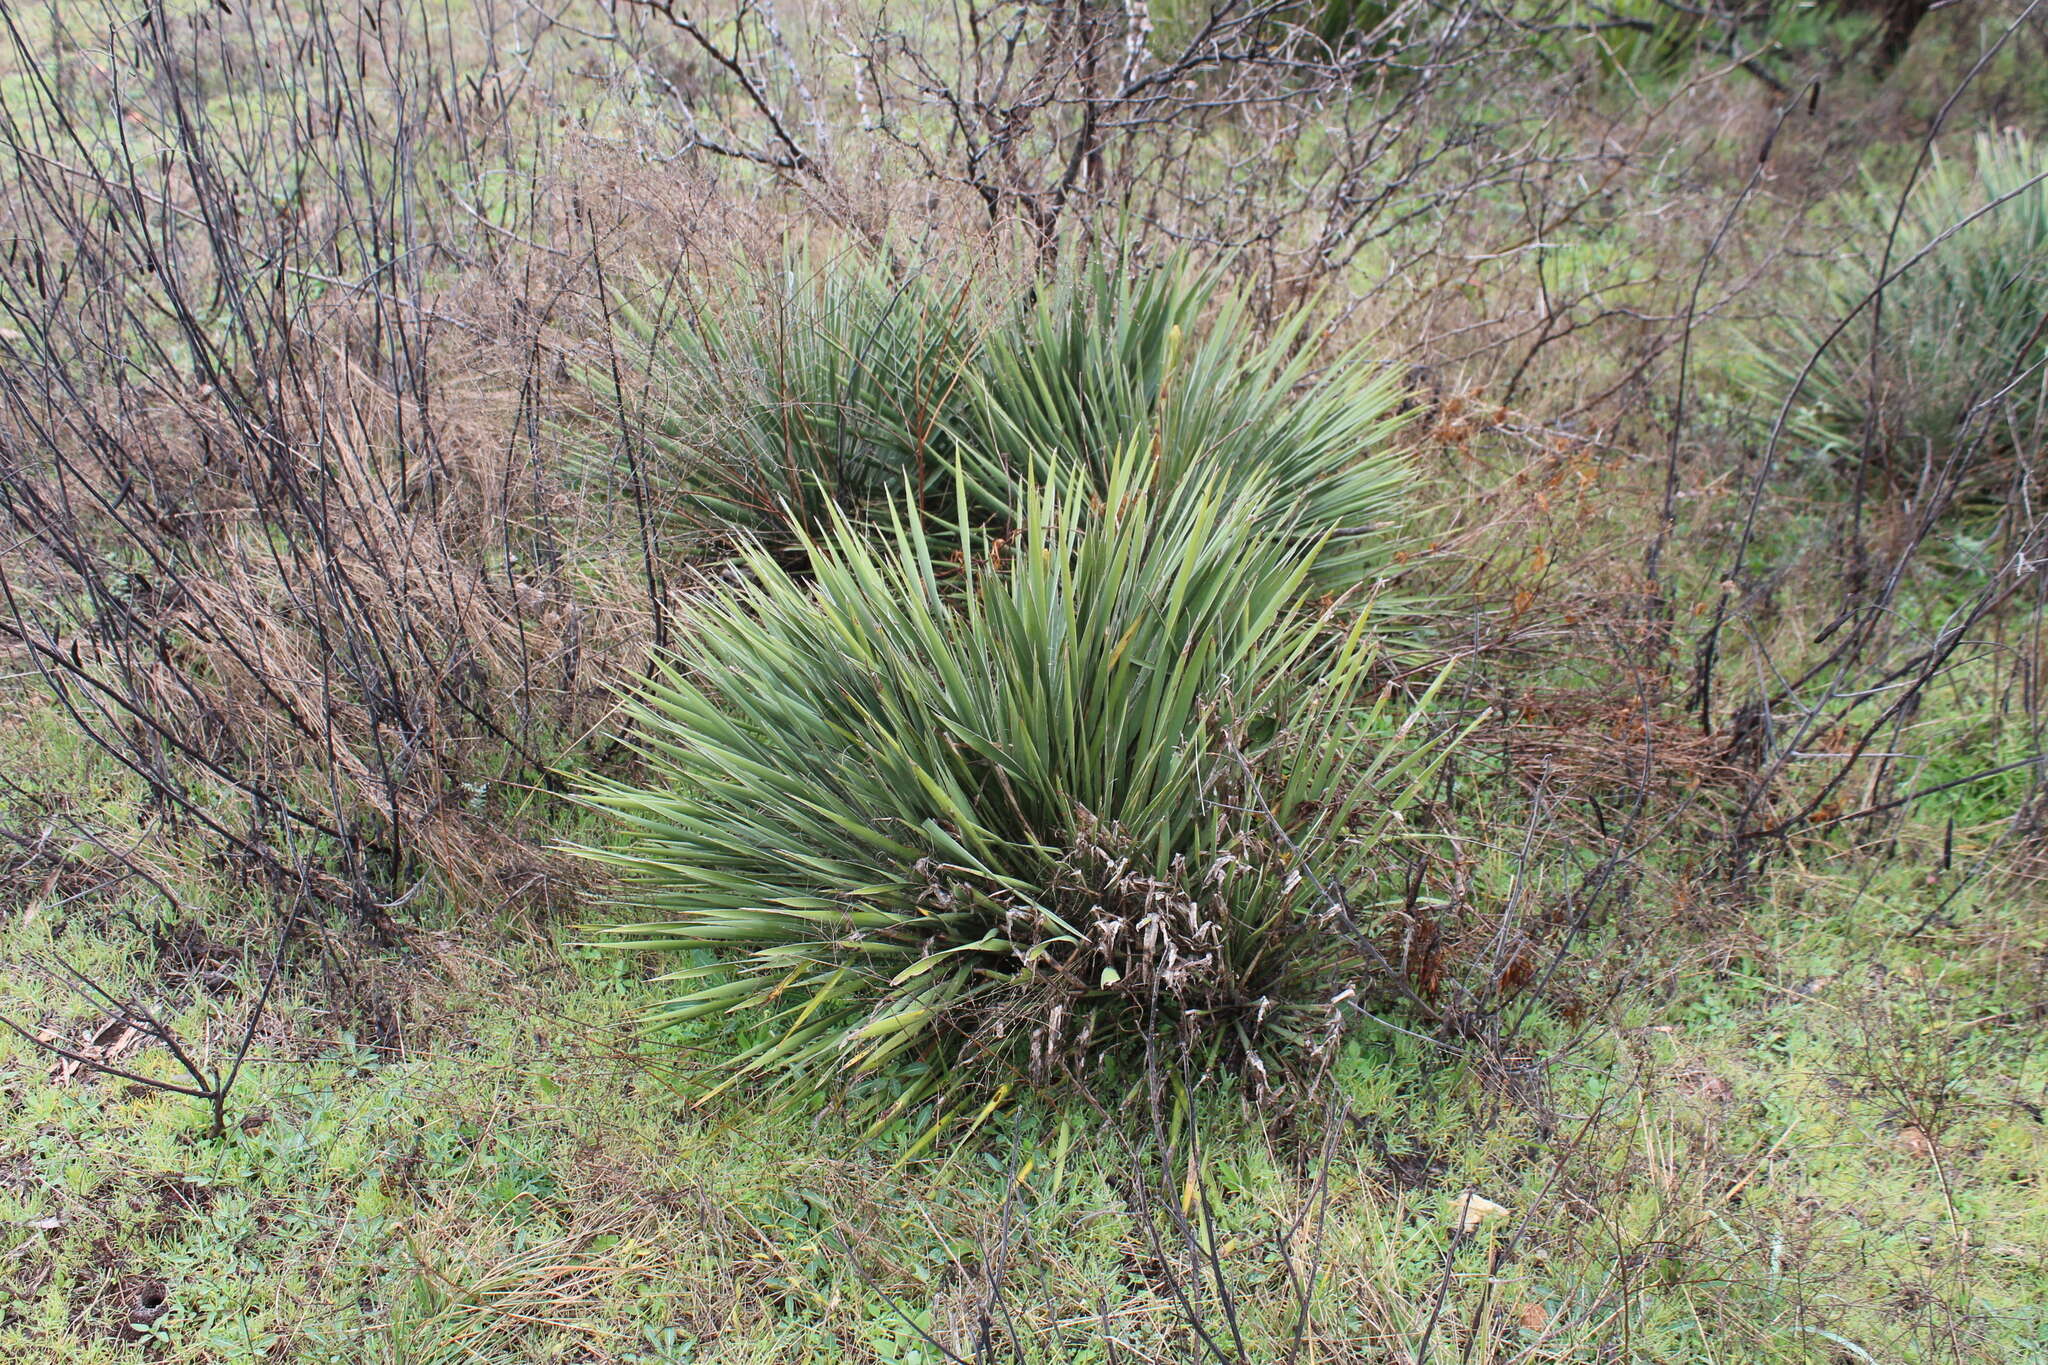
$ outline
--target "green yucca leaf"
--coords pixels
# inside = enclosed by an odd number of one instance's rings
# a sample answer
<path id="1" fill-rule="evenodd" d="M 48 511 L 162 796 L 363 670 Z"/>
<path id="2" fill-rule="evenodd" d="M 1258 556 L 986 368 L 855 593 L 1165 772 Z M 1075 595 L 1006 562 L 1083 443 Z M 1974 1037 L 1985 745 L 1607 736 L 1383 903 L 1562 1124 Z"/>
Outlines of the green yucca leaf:
<path id="1" fill-rule="evenodd" d="M 1218 494 L 1217 506 L 1239 496 L 1253 498 L 1254 523 L 1330 541 L 1314 561 L 1316 579 L 1326 587 L 1348 588 L 1383 573 L 1398 539 L 1392 527 L 1408 482 L 1408 468 L 1389 445 L 1402 420 L 1398 377 L 1352 352 L 1318 368 L 1315 348 L 1305 343 L 1310 311 L 1298 308 L 1259 344 L 1246 299 L 1221 289 L 1217 275 L 1177 267 L 1132 275 L 1098 262 L 1055 283 L 989 335 L 956 410 L 943 421 L 959 450 L 967 487 L 989 508 L 1011 507 L 1021 486 L 1040 479 L 1063 482 L 1112 507 L 1130 493 L 1118 480 Z"/>
<path id="2" fill-rule="evenodd" d="M 645 396 L 634 382 L 621 391 L 608 366 L 591 366 L 585 377 L 606 403 L 648 408 L 641 477 L 690 524 L 711 529 L 736 527 L 777 540 L 880 502 L 943 458 L 932 443 L 971 344 L 963 290 L 914 271 L 899 275 L 880 259 L 848 254 L 822 258 L 794 252 L 779 269 L 738 273 L 739 286 L 708 298 L 650 279 L 635 298 L 614 300 L 613 322 L 649 377 Z M 594 462 L 587 477 L 610 474 Z"/>

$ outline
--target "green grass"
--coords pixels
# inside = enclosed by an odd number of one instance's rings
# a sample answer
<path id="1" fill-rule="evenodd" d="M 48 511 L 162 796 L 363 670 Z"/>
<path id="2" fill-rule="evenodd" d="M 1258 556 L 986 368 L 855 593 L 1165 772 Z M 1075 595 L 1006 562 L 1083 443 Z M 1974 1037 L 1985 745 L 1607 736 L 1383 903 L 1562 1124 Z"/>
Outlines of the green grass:
<path id="1" fill-rule="evenodd" d="M 1102 1307 L 1127 1359 L 1172 1359 L 1187 1340 L 1128 1196 L 1130 1157 L 1080 1104 L 1024 1104 L 973 1141 L 910 1155 L 908 1139 L 864 1142 L 833 1112 L 779 1113 L 743 1094 L 695 1108 L 682 1095 L 692 1049 L 724 1045 L 714 1026 L 649 1047 L 628 1026 L 651 999 L 639 962 L 567 947 L 566 925 L 468 925 L 430 911 L 412 952 L 371 955 L 358 964 L 405 1021 L 403 1047 L 387 1053 L 307 963 L 289 974 L 219 1142 L 205 1141 L 202 1106 L 105 1079 L 52 1080 L 50 1061 L 15 1038 L 0 1042 L 0 1354 L 42 1361 L 567 1361 L 932 1361 L 898 1309 L 959 1343 L 999 1227 L 1013 1226 L 1008 1301 L 1039 1360 L 1104 1361 Z M 1553 1058 L 1541 1102 L 1503 1104 L 1494 1084 L 1399 1035 L 1353 1032 L 1337 1074 L 1350 1113 L 1329 1171 L 1322 1277 L 1310 1313 L 1317 1359 L 1383 1359 L 1423 1331 L 1448 1254 L 1451 1272 L 1435 1358 L 1453 1358 L 1478 1312 L 1476 1359 L 1759 1361 L 2035 1360 L 2048 1344 L 2039 1307 L 2048 1291 L 2048 1130 L 2036 1115 L 2048 1077 L 2027 1009 L 2044 930 L 2025 902 L 1986 887 L 1927 937 L 1905 933 L 1947 883 L 1901 868 L 1863 889 L 1818 846 L 1780 868 L 1746 917 L 1657 942 L 1650 989 L 1587 1031 L 1539 1014 L 1530 1041 Z M 255 982 L 260 948 L 228 967 L 235 985 L 214 997 L 180 984 L 175 963 L 102 900 L 31 894 L 7 907 L 5 1004 L 14 1017 L 77 1039 L 96 1017 L 22 964 L 49 948 L 169 1005 L 180 1029 L 218 1050 Z M 1266 1131 L 1225 1087 L 1204 1099 L 1201 1176 L 1253 1359 L 1284 1333 L 1292 1302 L 1274 1238 L 1315 1202 L 1314 1144 Z M 95 823 L 133 820 L 126 790 L 24 702 L 6 736 L 15 772 Z M 260 905 L 190 870 L 177 917 L 222 946 L 259 941 Z M 1468 1187 L 1512 1212 L 1453 1249 L 1446 1205 Z M 144 1287 L 166 1291 L 146 1347 L 121 1339 Z M 134 901 L 142 925 L 162 929 L 162 910 Z"/>

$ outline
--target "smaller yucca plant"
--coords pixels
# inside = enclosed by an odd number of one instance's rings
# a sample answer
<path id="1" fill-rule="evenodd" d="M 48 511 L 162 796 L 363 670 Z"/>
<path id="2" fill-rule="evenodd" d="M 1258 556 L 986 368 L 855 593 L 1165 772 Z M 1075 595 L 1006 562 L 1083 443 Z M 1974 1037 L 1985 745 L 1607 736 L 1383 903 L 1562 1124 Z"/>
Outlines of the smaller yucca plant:
<path id="1" fill-rule="evenodd" d="M 1758 355 L 1761 390 L 1776 400 L 1767 406 L 1773 417 L 1809 359 L 1819 353 L 1798 392 L 1785 426 L 1792 445 L 1839 466 L 1861 462 L 1867 427 L 1878 471 L 1906 479 L 1940 462 L 1959 442 L 1983 437 L 1990 452 L 2025 452 L 2039 448 L 2048 384 L 2048 181 L 2038 181 L 2048 164 L 2030 138 L 2016 134 L 1978 139 L 1972 160 L 1937 159 L 1908 196 L 1889 261 L 1894 270 L 1953 227 L 2002 197 L 2013 196 L 1965 226 L 1884 289 L 1882 345 L 1871 355 L 1869 311 L 1824 347 L 1829 328 L 1861 302 L 1875 283 L 1898 195 L 1869 189 L 1852 206 L 1860 225 L 1861 259 L 1828 269 L 1819 280 L 1826 322 L 1792 327 L 1784 343 Z"/>
<path id="2" fill-rule="evenodd" d="M 1296 309 L 1260 343 L 1244 295 L 1221 291 L 1215 274 L 1172 268 L 1137 273 L 1114 271 L 1099 262 L 1062 279 L 992 332 L 951 424 L 971 491 L 989 507 L 1015 506 L 1021 487 L 1040 478 L 1071 483 L 1085 499 L 1104 496 L 1118 454 L 1140 447 L 1157 485 L 1200 484 L 1226 500 L 1241 499 L 1253 528 L 1322 542 L 1310 570 L 1318 585 L 1339 590 L 1370 582 L 1385 569 L 1398 542 L 1392 527 L 1408 488 L 1411 469 L 1391 441 L 1402 422 L 1401 386 L 1391 369 L 1354 350 L 1320 365 L 1305 337 L 1311 311 Z"/>
<path id="3" fill-rule="evenodd" d="M 1373 655 L 1361 613 L 1308 615 L 1302 601 L 1316 549 L 1260 532 L 1246 499 L 1151 484 L 1141 446 L 1111 465 L 1109 497 L 1084 512 L 1053 486 L 1027 490 L 1013 537 L 946 571 L 913 515 L 878 540 L 840 520 L 812 544 L 801 576 L 760 552 L 748 557 L 749 582 L 709 591 L 675 660 L 630 707 L 634 739 L 650 765 L 646 783 L 599 785 L 588 799 L 620 820 L 623 840 L 593 854 L 621 873 L 645 919 L 613 931 L 621 948 L 717 950 L 718 960 L 665 977 L 681 989 L 659 1020 L 742 1013 L 758 1026 L 727 1078 L 865 1097 L 891 1115 L 928 1099 L 947 1104 L 1019 1080 L 1087 1069 L 1164 1039 L 1243 1066 L 1258 1086 L 1312 1071 L 1332 1035 L 1335 996 L 1367 982 L 1361 950 L 1310 873 L 1349 890 L 1361 915 L 1400 878 L 1407 808 L 1446 747 L 1415 709 L 1368 690 Z"/>
<path id="4" fill-rule="evenodd" d="M 1199 482 L 1227 498 L 1253 494 L 1260 526 L 1327 542 L 1314 564 L 1317 584 L 1330 591 L 1370 582 L 1387 568 L 1398 542 L 1392 531 L 1410 476 L 1391 439 L 1400 424 L 1400 388 L 1390 369 L 1354 351 L 1318 364 L 1307 309 L 1294 312 L 1260 342 L 1244 297 L 1220 290 L 1217 275 L 1185 269 L 1126 270 L 1097 263 L 1008 301 L 861 256 L 800 258 L 721 299 L 694 301 L 691 307 L 620 303 L 616 313 L 636 355 L 650 368 L 654 481 L 693 526 L 738 529 L 780 548 L 845 516 L 860 522 L 908 487 L 939 533 L 951 535 L 963 477 L 977 530 L 1004 531 L 1029 483 L 1066 485 L 1075 510 L 1105 495 L 1115 454 L 1142 444 L 1160 484 Z M 602 391 L 613 382 L 603 370 L 591 376 Z"/>
<path id="5" fill-rule="evenodd" d="M 654 285 L 615 305 L 616 324 L 631 345 L 631 360 L 649 369 L 647 436 L 656 491 L 696 527 L 734 529 L 781 546 L 843 514 L 858 516 L 906 487 L 928 484 L 949 458 L 942 426 L 971 349 L 964 290 L 861 254 L 821 258 L 794 252 L 777 270 L 741 271 L 717 296 L 684 298 Z M 618 398 L 610 370 L 599 367 L 587 376 L 607 399 Z"/>

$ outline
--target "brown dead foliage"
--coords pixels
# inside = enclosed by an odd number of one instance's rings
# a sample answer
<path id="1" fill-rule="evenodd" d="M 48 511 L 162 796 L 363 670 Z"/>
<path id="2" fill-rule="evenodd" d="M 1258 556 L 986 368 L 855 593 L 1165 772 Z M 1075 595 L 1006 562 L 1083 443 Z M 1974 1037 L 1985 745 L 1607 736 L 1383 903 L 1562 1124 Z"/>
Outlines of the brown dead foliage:
<path id="1" fill-rule="evenodd" d="M 1525 695 L 1496 711 L 1474 736 L 1481 750 L 1504 754 L 1519 781 L 1530 790 L 1546 782 L 1558 790 L 1612 794 L 1648 790 L 1665 801 L 1689 792 L 1738 790 L 1751 773 L 1731 756 L 1728 733 L 1701 733 L 1693 721 L 1608 692 L 1559 690 Z"/>

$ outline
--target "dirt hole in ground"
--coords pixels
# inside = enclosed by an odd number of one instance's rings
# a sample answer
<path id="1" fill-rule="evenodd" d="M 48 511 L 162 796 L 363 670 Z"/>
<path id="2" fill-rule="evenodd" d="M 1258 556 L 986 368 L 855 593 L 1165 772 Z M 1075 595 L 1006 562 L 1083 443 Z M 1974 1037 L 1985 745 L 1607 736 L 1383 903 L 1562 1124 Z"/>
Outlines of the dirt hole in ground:
<path id="1" fill-rule="evenodd" d="M 163 1280 L 139 1278 L 123 1281 L 116 1299 L 121 1315 L 118 1332 L 122 1339 L 130 1341 L 139 1340 L 146 1334 L 146 1330 L 169 1312 L 170 1302 L 169 1288 Z"/>

